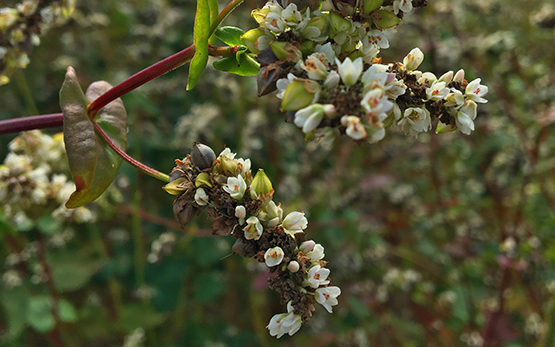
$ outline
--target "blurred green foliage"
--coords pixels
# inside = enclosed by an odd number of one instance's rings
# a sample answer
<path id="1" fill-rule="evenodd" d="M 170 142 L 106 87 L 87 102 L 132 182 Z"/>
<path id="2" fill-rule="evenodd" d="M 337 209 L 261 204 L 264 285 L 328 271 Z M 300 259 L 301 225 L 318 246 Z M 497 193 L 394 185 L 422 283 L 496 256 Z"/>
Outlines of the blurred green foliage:
<path id="1" fill-rule="evenodd" d="M 231 254 L 231 238 L 211 237 L 207 216 L 198 216 L 185 231 L 176 229 L 171 210 L 172 198 L 160 190 L 161 183 L 123 164 L 114 184 L 122 199 L 104 199 L 91 207 L 99 216 L 97 223 L 52 226 L 46 219 L 30 230 L 15 232 L 1 217 L 0 345 L 19 346 L 64 346 L 482 346 L 553 346 L 555 331 L 555 179 L 555 142 L 552 138 L 555 119 L 555 28 L 546 24 L 555 11 L 549 1 L 487 0 L 452 1 L 435 0 L 425 9 L 410 13 L 381 57 L 385 63 L 402 59 L 413 47 L 420 47 L 426 56 L 422 70 L 439 74 L 464 67 L 468 81 L 480 76 L 489 89 L 488 104 L 480 108 L 473 134 L 422 134 L 418 140 L 390 132 L 381 143 L 359 146 L 344 137 L 330 151 L 305 141 L 296 126 L 284 123 L 276 97 L 256 98 L 255 78 L 241 78 L 208 68 L 193 91 L 186 92 L 187 67 L 179 68 L 122 97 L 129 116 L 129 154 L 161 171 L 170 172 L 174 159 L 186 156 L 193 141 L 205 142 L 218 152 L 226 146 L 253 162 L 253 169 L 263 168 L 274 183 L 276 201 L 281 201 L 288 211 L 303 210 L 309 218 L 308 236 L 325 246 L 334 283 L 343 289 L 333 315 L 320 310 L 296 335 L 275 340 L 264 328 L 272 315 L 283 311 L 274 292 L 267 290 L 265 267 Z M 68 65 L 75 67 L 83 86 L 100 79 L 115 84 L 143 68 L 191 44 L 195 2 L 151 0 L 102 1 L 81 1 L 67 25 L 51 30 L 31 55 L 29 68 L 15 73 L 10 84 L 0 87 L 1 119 L 59 112 L 58 93 Z M 261 4 L 247 1 L 224 22 L 247 30 L 255 25 L 248 12 Z M 75 235 L 56 247 L 51 239 L 71 226 Z M 0 136 L 0 153 L 5 154 L 14 135 Z M 5 274 L 13 270 L 22 282 L 10 288 Z M 51 276 L 37 278 L 46 263 Z M 13 266 L 8 259 L 29 253 Z"/>

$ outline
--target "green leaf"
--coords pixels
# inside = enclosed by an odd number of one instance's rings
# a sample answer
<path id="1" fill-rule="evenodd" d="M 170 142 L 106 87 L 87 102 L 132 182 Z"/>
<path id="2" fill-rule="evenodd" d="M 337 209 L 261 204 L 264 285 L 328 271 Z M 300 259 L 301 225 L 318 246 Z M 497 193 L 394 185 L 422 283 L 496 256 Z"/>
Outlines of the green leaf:
<path id="1" fill-rule="evenodd" d="M 28 305 L 28 293 L 20 288 L 15 290 L 8 290 L 0 291 L 0 301 L 4 309 L 5 316 L 4 318 L 8 326 L 8 330 L 6 335 L 2 336 L 2 339 L 7 340 L 15 339 L 19 335 L 24 332 L 24 330 L 27 325 L 26 313 Z"/>
<path id="2" fill-rule="evenodd" d="M 243 32 L 240 28 L 229 26 L 219 27 L 215 32 L 215 35 L 222 41 L 226 44 L 230 46 L 236 46 L 243 45 L 243 41 L 241 39 L 242 34 L 243 36 Z"/>
<path id="3" fill-rule="evenodd" d="M 54 327 L 55 323 L 54 318 L 52 314 L 52 307 L 51 298 L 48 296 L 36 296 L 30 298 L 28 306 L 27 315 L 27 322 L 40 333 L 45 333 L 50 331 Z"/>
<path id="4" fill-rule="evenodd" d="M 59 313 L 61 321 L 66 322 L 75 322 L 77 319 L 77 314 L 72 304 L 67 301 L 63 300 L 61 300 L 59 304 Z"/>
<path id="5" fill-rule="evenodd" d="M 52 216 L 50 215 L 46 215 L 48 216 L 41 217 L 38 221 L 38 226 L 40 230 L 44 233 L 48 235 L 52 235 L 59 231 L 62 227 L 62 222 L 57 220 Z"/>
<path id="6" fill-rule="evenodd" d="M 218 70 L 227 72 L 235 74 L 242 76 L 250 76 L 258 74 L 260 67 L 259 63 L 249 55 L 243 55 L 238 63 L 237 59 L 234 57 L 228 57 L 218 60 L 213 63 L 213 67 Z"/>
<path id="7" fill-rule="evenodd" d="M 63 128 L 65 145 L 68 157 L 69 166 L 77 189 L 66 204 L 66 208 L 75 208 L 93 201 L 101 195 L 112 182 L 121 163 L 122 159 L 108 147 L 104 141 L 95 132 L 93 124 L 87 112 L 87 105 L 112 87 L 109 83 L 102 81 L 95 82 L 89 87 L 85 96 L 79 85 L 74 69 L 69 67 L 60 92 L 60 102 L 64 118 Z M 117 146 L 124 150 L 127 146 L 127 117 L 122 101 L 118 98 L 101 109 L 93 119 L 107 134 Z"/>
<path id="8" fill-rule="evenodd" d="M 197 0 L 197 8 L 194 26 L 194 36 L 195 54 L 192 59 L 189 69 L 189 74 L 187 90 L 191 90 L 197 83 L 208 62 L 208 42 L 210 31 L 210 11 L 209 0 Z"/>

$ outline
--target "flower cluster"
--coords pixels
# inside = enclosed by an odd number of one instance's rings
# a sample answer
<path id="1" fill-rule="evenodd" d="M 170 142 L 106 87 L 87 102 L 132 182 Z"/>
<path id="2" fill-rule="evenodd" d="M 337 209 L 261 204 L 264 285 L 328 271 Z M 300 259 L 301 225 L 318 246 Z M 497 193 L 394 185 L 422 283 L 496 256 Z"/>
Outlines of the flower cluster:
<path id="1" fill-rule="evenodd" d="M 282 99 L 281 108 L 287 112 L 286 121 L 293 123 L 302 129 L 308 139 L 318 138 L 325 144 L 330 144 L 338 133 L 344 134 L 356 141 L 367 141 L 374 143 L 384 138 L 386 129 L 395 125 L 405 134 L 413 136 L 435 129 L 438 133 L 459 130 L 466 135 L 474 130 L 474 120 L 477 114 L 477 103 L 488 102 L 483 98 L 489 90 L 477 79 L 469 83 L 464 78 L 463 69 L 455 74 L 451 71 L 438 78 L 432 73 L 416 70 L 425 58 L 419 48 L 415 48 L 400 62 L 384 65 L 377 56 L 380 51 L 389 47 L 388 35 L 415 6 L 423 7 L 427 2 L 397 0 L 389 2 L 367 0 L 359 3 L 358 7 L 346 2 L 333 2 L 329 11 L 321 12 L 310 7 L 299 9 L 296 3 L 290 3 L 284 8 L 278 2 L 270 1 L 261 9 L 252 12 L 260 27 L 243 34 L 243 40 L 252 52 L 257 53 L 261 68 L 258 78 L 259 96 L 278 89 L 277 97 Z"/>
<path id="2" fill-rule="evenodd" d="M 287 304 L 287 313 L 275 315 L 267 326 L 272 336 L 280 337 L 286 334 L 293 335 L 312 315 L 315 303 L 319 303 L 331 313 L 332 307 L 338 303 L 337 298 L 341 292 L 338 287 L 330 285 L 329 270 L 325 266 L 323 246 L 307 239 L 304 231 L 309 223 L 303 212 L 291 212 L 284 217 L 284 212 L 280 204 L 276 204 L 272 199 L 274 191 L 271 182 L 263 170 L 259 170 L 253 178 L 251 171 L 251 163 L 249 159 L 236 158 L 236 154 L 225 148 L 217 158 L 211 148 L 195 142 L 192 153 L 183 160 L 176 160 L 176 166 L 170 175 L 170 183 L 163 187 L 170 194 L 177 195 L 173 207 L 174 213 L 180 225 L 184 228 L 201 209 L 206 209 L 208 215 L 213 218 L 213 234 L 223 236 L 232 234 L 236 241 L 232 248 L 233 253 L 245 257 L 254 258 L 268 266 L 271 272 L 277 275 L 269 279 L 269 287 L 281 294 L 281 303 Z"/>
<path id="3" fill-rule="evenodd" d="M 23 133 L 12 141 L 9 147 L 11 151 L 0 166 L 0 215 L 4 216 L 8 222 L 23 230 L 31 228 L 39 217 L 50 214 L 56 219 L 62 221 L 70 220 L 79 223 L 85 223 L 94 221 L 96 217 L 90 209 L 83 207 L 71 210 L 66 209 L 64 205 L 75 188 L 74 183 L 62 172 L 67 172 L 67 164 L 64 160 L 65 154 L 62 133 L 58 134 L 52 137 L 36 130 Z"/>
<path id="4" fill-rule="evenodd" d="M 49 28 L 63 24 L 71 14 L 75 6 L 75 0 L 65 1 L 50 1 L 26 0 L 19 4 L 14 8 L 5 7 L 0 9 L 0 85 L 8 83 L 10 74 L 18 68 L 25 68 L 29 62 L 28 56 L 31 52 L 33 47 L 40 44 L 40 35 L 45 33 Z"/>

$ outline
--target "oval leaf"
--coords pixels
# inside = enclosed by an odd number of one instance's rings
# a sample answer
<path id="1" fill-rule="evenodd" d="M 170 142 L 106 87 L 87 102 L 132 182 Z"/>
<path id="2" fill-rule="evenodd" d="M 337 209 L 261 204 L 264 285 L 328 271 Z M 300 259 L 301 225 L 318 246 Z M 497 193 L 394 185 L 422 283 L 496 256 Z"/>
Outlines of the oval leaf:
<path id="1" fill-rule="evenodd" d="M 241 37 L 244 33 L 240 28 L 228 26 L 218 28 L 215 32 L 215 35 L 222 41 L 226 44 L 230 46 L 236 46 L 243 45 L 243 40 L 242 42 Z"/>
<path id="2" fill-rule="evenodd" d="M 249 55 L 245 55 L 240 58 L 240 64 L 235 57 L 227 57 L 213 62 L 213 67 L 218 70 L 227 72 L 235 74 L 242 76 L 248 76 L 257 75 L 260 69 L 259 63 Z"/>
<path id="3" fill-rule="evenodd" d="M 187 90 L 191 90 L 197 83 L 208 62 L 208 41 L 210 34 L 210 8 L 208 0 L 197 0 L 197 9 L 195 17 L 194 30 L 194 36 L 195 54 L 190 63 Z"/>
<path id="4" fill-rule="evenodd" d="M 85 96 L 79 85 L 74 69 L 69 67 L 60 92 L 60 101 L 64 119 L 63 127 L 64 139 L 70 169 L 76 186 L 76 190 L 66 204 L 66 208 L 75 208 L 93 201 L 104 192 L 113 180 L 122 160 L 117 154 L 113 152 L 95 132 L 93 124 L 87 113 L 87 104 L 113 87 L 108 83 L 103 81 L 95 82 L 89 87 Z M 94 120 L 110 137 L 114 143 L 124 151 L 127 146 L 127 117 L 123 103 L 119 97 L 104 107 L 95 115 Z"/>

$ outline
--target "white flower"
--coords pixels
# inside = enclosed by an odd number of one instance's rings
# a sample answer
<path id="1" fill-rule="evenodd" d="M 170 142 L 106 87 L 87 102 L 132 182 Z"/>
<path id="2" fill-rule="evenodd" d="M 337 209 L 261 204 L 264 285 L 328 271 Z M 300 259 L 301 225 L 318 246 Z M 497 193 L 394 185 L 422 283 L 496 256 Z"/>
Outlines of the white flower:
<path id="1" fill-rule="evenodd" d="M 341 118 L 341 124 L 346 127 L 346 134 L 350 137 L 355 140 L 361 140 L 367 136 L 366 130 L 361 122 L 359 117 L 347 115 Z"/>
<path id="2" fill-rule="evenodd" d="M 329 42 L 324 45 L 316 45 L 315 50 L 315 52 L 325 54 L 327 59 L 328 63 L 335 61 L 336 55 L 335 57 L 335 53 L 333 50 L 330 42 Z"/>
<path id="3" fill-rule="evenodd" d="M 445 98 L 449 93 L 449 89 L 446 87 L 446 83 L 439 80 L 436 80 L 436 81 L 432 83 L 431 87 L 426 89 L 427 100 L 441 100 Z"/>
<path id="4" fill-rule="evenodd" d="M 247 224 L 248 225 L 243 228 L 244 231 L 244 235 L 247 240 L 258 240 L 262 234 L 263 230 L 263 228 L 260 222 L 257 217 L 253 216 L 251 216 L 246 220 Z"/>
<path id="5" fill-rule="evenodd" d="M 294 124 L 301 128 L 304 133 L 307 133 L 317 128 L 321 122 L 323 118 L 324 114 L 324 106 L 320 104 L 314 104 L 298 110 L 295 114 Z"/>
<path id="6" fill-rule="evenodd" d="M 279 14 L 274 13 L 270 13 L 266 16 L 265 20 L 264 24 L 263 24 L 266 28 L 275 33 L 280 33 L 284 31 L 286 26 L 286 24 Z"/>
<path id="7" fill-rule="evenodd" d="M 227 185 L 223 186 L 224 191 L 225 191 L 232 197 L 237 200 L 238 200 L 242 199 L 247 187 L 247 185 L 245 181 L 241 175 L 237 176 L 239 177 L 228 177 L 227 181 Z"/>
<path id="8" fill-rule="evenodd" d="M 238 165 L 241 165 L 241 174 L 243 177 L 247 177 L 250 176 L 251 172 L 251 163 L 250 159 L 247 159 L 239 158 L 235 161 L 237 161 Z"/>
<path id="9" fill-rule="evenodd" d="M 362 58 L 358 58 L 353 61 L 348 57 L 341 63 L 336 57 L 336 63 L 338 67 L 338 72 L 341 77 L 341 79 L 348 88 L 357 82 L 362 72 L 363 67 L 363 63 Z"/>
<path id="10" fill-rule="evenodd" d="M 376 143 L 382 140 L 385 136 L 385 130 L 384 128 L 380 128 L 373 132 L 372 136 L 369 138 L 369 142 L 372 143 Z"/>
<path id="11" fill-rule="evenodd" d="M 445 97 L 446 103 L 445 101 L 445 106 L 448 107 L 450 106 L 459 107 L 464 103 L 464 97 L 462 93 L 462 92 L 453 88 L 449 94 Z"/>
<path id="12" fill-rule="evenodd" d="M 285 231 L 292 235 L 296 233 L 301 232 L 306 228 L 308 224 L 308 219 L 304 216 L 304 212 L 290 212 L 285 218 L 282 223 L 282 227 L 286 230 Z"/>
<path id="13" fill-rule="evenodd" d="M 463 134 L 470 135 L 471 131 L 475 130 L 474 122 L 473 121 L 476 117 L 476 112 L 477 104 L 471 100 L 467 100 L 464 105 L 464 106 L 460 108 L 455 117 L 455 120 L 457 127 Z"/>
<path id="14" fill-rule="evenodd" d="M 341 293 L 340 287 L 335 286 L 328 287 L 316 289 L 315 296 L 316 301 L 320 304 L 324 306 L 329 313 L 332 313 L 332 307 L 338 304 L 337 298 Z"/>
<path id="15" fill-rule="evenodd" d="M 398 124 L 401 125 L 403 132 L 412 136 L 417 136 L 421 132 L 429 131 L 431 128 L 431 122 L 430 113 L 427 109 L 423 108 L 407 108 L 404 113 L 404 117 L 400 120 Z"/>
<path id="16" fill-rule="evenodd" d="M 266 223 L 267 228 L 272 228 L 278 225 L 281 221 L 283 217 L 283 211 L 280 205 L 276 205 L 274 201 L 270 201 L 258 215 L 259 220 Z"/>
<path id="17" fill-rule="evenodd" d="M 318 128 L 313 131 L 315 138 L 318 142 L 320 144 L 324 147 L 329 149 L 332 145 L 335 139 L 335 132 L 333 128 L 329 127 L 325 127 L 323 128 Z"/>
<path id="18" fill-rule="evenodd" d="M 394 14 L 398 14 L 399 10 L 403 11 L 405 14 L 410 12 L 412 9 L 413 8 L 411 0 L 395 0 L 393 3 Z"/>
<path id="19" fill-rule="evenodd" d="M 267 327 L 270 331 L 270 335 L 279 338 L 287 333 L 291 336 L 299 330 L 301 326 L 302 322 L 302 318 L 299 314 L 294 314 L 294 309 L 292 305 L 292 301 L 290 301 L 287 306 L 288 313 L 278 314 L 273 316 L 269 323 Z"/>
<path id="20" fill-rule="evenodd" d="M 265 262 L 268 267 L 272 267 L 280 264 L 284 258 L 284 254 L 283 250 L 279 247 L 275 247 L 267 250 L 264 255 Z"/>
<path id="21" fill-rule="evenodd" d="M 340 75 L 335 71 L 330 71 L 324 83 L 324 87 L 329 90 L 335 88 L 339 83 L 340 79 Z"/>
<path id="22" fill-rule="evenodd" d="M 307 57 L 304 63 L 302 62 L 300 63 L 300 67 L 307 72 L 309 78 L 315 80 L 323 80 L 327 78 L 328 72 L 328 61 L 326 55 L 323 53 L 314 53 Z"/>
<path id="23" fill-rule="evenodd" d="M 327 280 L 330 270 L 322 267 L 318 264 L 309 269 L 308 276 L 306 280 L 306 284 L 313 288 L 317 288 L 323 285 L 327 285 L 331 281 Z"/>
<path id="24" fill-rule="evenodd" d="M 298 10 L 297 5 L 293 3 L 291 3 L 281 12 L 281 17 L 285 23 L 289 26 L 295 26 L 300 22 L 302 21 L 302 15 Z"/>
<path id="25" fill-rule="evenodd" d="M 488 87 L 480 84 L 481 79 L 477 78 L 468 84 L 465 91 L 465 96 L 469 99 L 477 103 L 487 103 L 487 100 L 483 98 L 488 92 Z"/>
<path id="26" fill-rule="evenodd" d="M 209 202 L 209 196 L 208 196 L 203 188 L 197 188 L 194 198 L 196 203 L 200 206 L 204 206 L 208 204 Z"/>
<path id="27" fill-rule="evenodd" d="M 403 64 L 408 71 L 416 70 L 422 62 L 424 58 L 424 56 L 422 52 L 419 48 L 413 48 L 409 53 L 403 60 Z M 397 3 L 398 0 L 396 0 Z"/>
<path id="28" fill-rule="evenodd" d="M 373 89 L 365 94 L 361 102 L 361 104 L 367 113 L 378 116 L 381 122 L 387 118 L 386 112 L 389 112 L 393 106 L 393 103 L 386 98 L 382 89 Z"/>
<path id="29" fill-rule="evenodd" d="M 226 147 L 219 155 L 218 157 L 220 158 L 221 157 L 231 160 L 235 159 L 236 153 L 232 153 L 230 149 Z"/>
<path id="30" fill-rule="evenodd" d="M 309 259 L 311 259 L 312 262 L 316 262 L 324 258 L 325 254 L 324 251 L 324 247 L 320 244 L 316 244 L 313 248 L 312 250 L 307 253 L 306 254 Z"/>
<path id="31" fill-rule="evenodd" d="M 235 217 L 237 217 L 240 225 L 244 224 L 246 215 L 246 210 L 245 206 L 241 205 L 238 205 L 235 209 Z"/>
<path id="32" fill-rule="evenodd" d="M 434 73 L 428 72 L 423 72 L 425 73 L 415 74 L 416 76 L 417 74 L 417 82 L 421 84 L 428 82 L 431 84 L 437 80 L 437 78 Z"/>
<path id="33" fill-rule="evenodd" d="M 389 48 L 389 41 L 382 31 L 378 30 L 370 30 L 367 34 L 364 41 L 363 40 L 363 44 L 368 44 L 375 45 L 383 49 L 385 49 Z"/>

